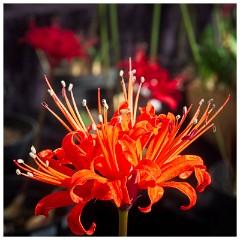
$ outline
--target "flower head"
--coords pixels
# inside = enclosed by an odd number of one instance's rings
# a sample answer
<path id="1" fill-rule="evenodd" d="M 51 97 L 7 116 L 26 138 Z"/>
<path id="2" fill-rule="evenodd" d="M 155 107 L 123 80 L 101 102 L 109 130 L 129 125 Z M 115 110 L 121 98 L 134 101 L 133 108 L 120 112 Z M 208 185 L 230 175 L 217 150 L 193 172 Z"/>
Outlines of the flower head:
<path id="1" fill-rule="evenodd" d="M 206 131 L 214 126 L 213 119 L 223 109 L 229 98 L 225 102 L 217 111 L 213 113 L 214 106 L 210 100 L 207 104 L 205 110 L 200 115 L 204 102 L 201 100 L 194 116 L 187 125 L 183 128 L 192 106 L 183 108 L 182 116 L 176 116 L 172 113 L 156 115 L 154 108 L 151 104 L 141 108 L 137 115 L 139 93 L 144 82 L 142 77 L 135 99 L 133 95 L 133 88 L 135 77 L 130 62 L 129 81 L 127 87 L 123 78 L 123 71 L 120 72 L 124 98 L 114 115 L 108 120 L 108 111 L 109 107 L 105 99 L 101 100 L 100 89 L 98 89 L 98 108 L 99 116 L 96 121 L 92 116 L 85 99 L 81 103 L 86 110 L 92 123 L 86 127 L 76 106 L 73 94 L 73 84 L 69 86 L 67 94 L 66 84 L 62 81 L 62 94 L 65 104 L 60 100 L 45 77 L 49 92 L 58 107 L 66 119 L 66 122 L 43 102 L 43 106 L 51 112 L 63 125 L 70 132 L 64 137 L 61 147 L 53 151 L 48 149 L 38 153 L 32 146 L 30 155 L 38 166 L 38 170 L 26 164 L 21 160 L 13 160 L 18 167 L 17 174 L 53 185 L 64 187 L 63 191 L 53 193 L 40 200 L 36 207 L 35 214 L 48 216 L 48 212 L 54 208 L 70 205 L 74 205 L 68 216 L 68 224 L 73 233 L 81 235 L 85 234 L 92 235 L 97 224 L 93 223 L 87 231 L 81 223 L 81 216 L 84 206 L 92 199 L 113 201 L 118 208 L 128 210 L 136 200 L 140 190 L 146 190 L 151 203 L 147 206 L 139 206 L 140 211 L 149 213 L 153 204 L 160 200 L 164 193 L 164 188 L 176 188 L 187 196 L 190 204 L 180 207 L 186 211 L 195 205 L 197 198 L 195 189 L 186 180 L 191 174 L 195 174 L 197 181 L 196 191 L 201 192 L 212 182 L 203 161 L 199 156 L 191 155 L 181 155 L 181 152 Z M 69 99 L 67 95 L 71 95 L 71 104 Z M 179 178 L 184 180 L 178 181 Z"/>
<path id="2" fill-rule="evenodd" d="M 95 40 L 91 39 L 87 41 L 82 37 L 75 34 L 72 30 L 68 29 L 64 29 L 60 28 L 58 20 L 53 21 L 52 25 L 48 26 L 38 27 L 35 22 L 32 18 L 29 22 L 29 31 L 20 39 L 19 43 L 26 43 L 33 47 L 33 48 L 42 50 L 46 55 L 48 59 L 51 66 L 54 67 L 63 59 L 70 61 L 72 58 L 77 57 L 88 59 L 89 57 L 87 50 L 93 45 Z"/>

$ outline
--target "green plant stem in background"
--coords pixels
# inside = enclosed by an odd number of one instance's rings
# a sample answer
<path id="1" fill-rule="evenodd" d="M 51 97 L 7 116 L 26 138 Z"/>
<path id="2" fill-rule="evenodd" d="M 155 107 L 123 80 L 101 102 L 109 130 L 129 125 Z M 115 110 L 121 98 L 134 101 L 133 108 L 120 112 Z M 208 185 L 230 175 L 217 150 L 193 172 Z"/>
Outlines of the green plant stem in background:
<path id="1" fill-rule="evenodd" d="M 195 37 L 193 28 L 188 11 L 186 4 L 180 4 L 180 6 L 182 14 L 184 24 L 187 34 L 189 42 L 192 52 L 194 60 L 196 64 L 200 64 L 201 60 L 197 43 Z"/>
<path id="2" fill-rule="evenodd" d="M 128 219 L 128 210 L 122 210 L 118 209 L 119 217 L 119 236 L 127 236 Z"/>
<path id="3" fill-rule="evenodd" d="M 161 5 L 159 4 L 154 4 L 153 6 L 153 10 L 152 27 L 151 34 L 150 51 L 150 55 L 153 60 L 155 60 L 157 56 L 158 47 L 159 35 L 160 18 L 161 14 Z"/>
<path id="4" fill-rule="evenodd" d="M 118 20 L 117 5 L 118 4 L 110 4 L 110 19 L 111 29 L 112 43 L 114 58 L 114 63 L 113 61 L 114 67 L 120 59 L 120 55 L 119 38 Z"/>
<path id="5" fill-rule="evenodd" d="M 108 69 L 110 65 L 109 50 L 109 46 L 107 26 L 106 11 L 106 5 L 104 4 L 99 4 L 99 10 L 100 26 L 100 30 L 101 48 L 101 56 L 103 67 L 104 70 Z"/>

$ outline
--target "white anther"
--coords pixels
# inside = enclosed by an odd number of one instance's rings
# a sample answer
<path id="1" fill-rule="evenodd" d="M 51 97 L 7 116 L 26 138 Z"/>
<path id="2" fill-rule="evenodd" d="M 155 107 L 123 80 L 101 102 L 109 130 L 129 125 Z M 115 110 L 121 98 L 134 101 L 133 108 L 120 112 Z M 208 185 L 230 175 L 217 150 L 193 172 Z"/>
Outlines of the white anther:
<path id="1" fill-rule="evenodd" d="M 24 162 L 24 160 L 23 159 L 19 159 L 16 161 L 20 164 L 23 164 Z"/>
<path id="2" fill-rule="evenodd" d="M 133 82 L 137 81 L 136 80 L 136 76 L 133 76 L 132 79 Z"/>
<path id="3" fill-rule="evenodd" d="M 124 115 L 127 114 L 127 109 L 122 109 L 121 108 L 120 113 Z"/>
<path id="4" fill-rule="evenodd" d="M 185 105 L 183 108 L 183 114 L 186 114 L 187 110 L 187 107 Z"/>
<path id="5" fill-rule="evenodd" d="M 30 157 L 35 158 L 36 158 L 36 155 L 32 152 L 30 152 L 29 155 Z"/>
<path id="6" fill-rule="evenodd" d="M 54 92 L 53 89 L 48 89 L 48 91 L 51 97 L 52 95 L 53 97 Z"/>
<path id="7" fill-rule="evenodd" d="M 69 90 L 71 92 L 73 88 L 73 84 L 71 83 L 70 83 L 68 88 L 68 92 Z"/>
<path id="8" fill-rule="evenodd" d="M 105 99 L 102 99 L 102 103 L 105 108 L 108 109 L 109 107 Z"/>
<path id="9" fill-rule="evenodd" d="M 102 123 L 103 122 L 103 118 L 102 115 L 98 115 L 99 122 Z"/>
<path id="10" fill-rule="evenodd" d="M 85 99 L 82 100 L 82 104 L 85 108 L 87 104 L 87 100 Z"/>
<path id="11" fill-rule="evenodd" d="M 33 177 L 33 174 L 29 172 L 27 172 L 27 174 L 29 177 Z"/>
<path id="12" fill-rule="evenodd" d="M 66 84 L 64 80 L 62 80 L 61 83 L 63 88 L 67 87 L 66 86 Z"/>
<path id="13" fill-rule="evenodd" d="M 136 73 L 136 69 L 133 69 L 132 72 L 132 74 L 135 74 Z"/>
<path id="14" fill-rule="evenodd" d="M 123 77 L 124 71 L 122 70 L 121 69 L 119 73 L 120 77 Z"/>
<path id="15" fill-rule="evenodd" d="M 202 105 L 204 103 L 204 99 L 201 99 L 199 103 L 199 105 Z"/>
<path id="16" fill-rule="evenodd" d="M 193 124 L 197 124 L 198 120 L 199 119 L 195 118 L 193 120 Z"/>
<path id="17" fill-rule="evenodd" d="M 36 150 L 34 146 L 32 144 L 31 148 L 31 152 L 34 154 L 36 154 Z"/>
<path id="18" fill-rule="evenodd" d="M 103 105 L 108 111 L 109 107 L 107 103 Z"/>
<path id="19" fill-rule="evenodd" d="M 133 72 L 131 71 L 129 71 L 129 76 L 132 77 L 133 76 Z"/>
<path id="20" fill-rule="evenodd" d="M 214 99 L 212 97 L 208 102 L 208 104 L 214 101 Z"/>
<path id="21" fill-rule="evenodd" d="M 119 124 L 122 120 L 122 116 L 118 116 L 117 120 Z"/>
<path id="22" fill-rule="evenodd" d="M 216 126 L 214 124 L 213 128 L 213 132 L 216 132 Z"/>
<path id="23" fill-rule="evenodd" d="M 144 83 L 145 81 L 145 79 L 142 75 L 141 79 L 141 83 Z"/>
<path id="24" fill-rule="evenodd" d="M 176 116 L 176 120 L 178 120 L 182 117 L 179 115 L 178 115 Z"/>
<path id="25" fill-rule="evenodd" d="M 16 174 L 19 175 L 21 174 L 21 171 L 18 169 L 16 169 Z"/>
<path id="26" fill-rule="evenodd" d="M 92 126 L 92 130 L 96 131 L 97 129 L 96 124 L 93 123 Z"/>

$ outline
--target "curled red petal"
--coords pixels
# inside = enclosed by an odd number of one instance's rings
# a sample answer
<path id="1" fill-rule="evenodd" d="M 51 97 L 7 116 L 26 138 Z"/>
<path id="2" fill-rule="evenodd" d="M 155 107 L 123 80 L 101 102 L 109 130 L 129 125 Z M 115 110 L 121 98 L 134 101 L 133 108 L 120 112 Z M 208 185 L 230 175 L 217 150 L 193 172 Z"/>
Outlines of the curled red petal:
<path id="1" fill-rule="evenodd" d="M 198 192 L 200 192 L 204 191 L 205 187 L 211 184 L 211 177 L 208 172 L 204 169 L 199 168 L 195 168 L 195 175 L 198 182 L 197 186 L 196 188 Z"/>
<path id="2" fill-rule="evenodd" d="M 82 185 L 86 183 L 86 181 L 91 180 L 96 180 L 101 183 L 105 183 L 107 180 L 106 178 L 102 177 L 90 170 L 86 169 L 76 172 L 72 177 L 72 180 L 70 188 L 70 195 L 72 199 L 75 203 L 78 203 L 82 201 L 82 196 L 80 196 L 74 191 L 75 189 L 78 185 Z"/>
<path id="3" fill-rule="evenodd" d="M 76 235 L 85 235 L 83 234 L 91 235 L 93 234 L 96 228 L 96 224 L 93 222 L 92 221 L 91 227 L 87 230 L 84 228 L 81 222 L 81 217 L 82 211 L 85 206 L 91 199 L 91 197 L 88 197 L 74 207 L 72 209 L 69 214 L 67 219 L 70 230 Z"/>
<path id="4" fill-rule="evenodd" d="M 149 206 L 145 207 L 138 207 L 140 211 L 144 212 L 142 213 L 147 213 L 151 211 L 152 205 L 161 199 L 164 193 L 164 189 L 163 188 L 159 186 L 155 186 L 154 188 L 148 188 L 148 194 L 150 201 L 150 202 Z"/>
<path id="5" fill-rule="evenodd" d="M 40 200 L 35 209 L 35 215 L 43 215 L 47 217 L 48 217 L 48 212 L 53 209 L 55 208 L 62 207 L 74 204 L 74 203 L 71 199 L 69 192 L 70 191 L 63 191 L 61 192 L 56 192 L 48 195 L 42 199 Z"/>
<path id="6" fill-rule="evenodd" d="M 197 197 L 196 192 L 192 186 L 186 182 L 177 182 L 173 181 L 171 182 L 165 182 L 160 184 L 161 187 L 170 187 L 175 188 L 179 190 L 188 197 L 190 202 L 189 205 L 185 206 L 181 206 L 181 209 L 184 210 L 188 210 L 196 204 Z"/>
<path id="7" fill-rule="evenodd" d="M 175 159 L 162 165 L 161 168 L 162 173 L 160 177 L 158 178 L 157 182 L 163 182 L 169 180 L 182 174 L 188 171 L 194 170 L 194 167 L 198 166 L 204 168 L 203 161 L 199 156 L 193 155 L 182 155 L 184 156 L 179 156 Z"/>

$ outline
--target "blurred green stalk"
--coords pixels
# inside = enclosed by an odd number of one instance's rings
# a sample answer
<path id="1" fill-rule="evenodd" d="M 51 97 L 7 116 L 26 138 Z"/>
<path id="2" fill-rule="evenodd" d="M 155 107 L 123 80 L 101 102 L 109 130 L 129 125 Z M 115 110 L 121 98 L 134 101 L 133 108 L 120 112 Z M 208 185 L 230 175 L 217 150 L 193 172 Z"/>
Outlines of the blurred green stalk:
<path id="1" fill-rule="evenodd" d="M 188 38 L 189 42 L 192 52 L 194 60 L 197 65 L 200 64 L 201 59 L 200 56 L 198 46 L 196 41 L 194 32 L 193 28 L 188 11 L 186 4 L 180 4 L 180 6 L 182 14 L 184 24 L 185 28 Z"/>
<path id="2" fill-rule="evenodd" d="M 106 5 L 104 4 L 99 4 L 99 10 L 100 26 L 100 30 L 101 48 L 101 57 L 102 61 L 103 69 L 108 69 L 110 65 L 109 50 L 109 46 L 108 35 L 107 26 L 106 9 Z"/>
<path id="3" fill-rule="evenodd" d="M 150 50 L 150 56 L 155 60 L 157 56 L 158 47 L 159 35 L 160 18 L 161 14 L 161 5 L 159 4 L 154 4 L 153 9 L 152 27 L 151 35 Z"/>

